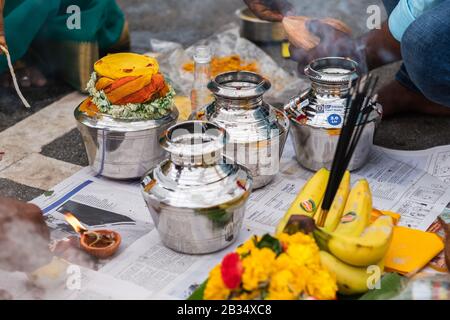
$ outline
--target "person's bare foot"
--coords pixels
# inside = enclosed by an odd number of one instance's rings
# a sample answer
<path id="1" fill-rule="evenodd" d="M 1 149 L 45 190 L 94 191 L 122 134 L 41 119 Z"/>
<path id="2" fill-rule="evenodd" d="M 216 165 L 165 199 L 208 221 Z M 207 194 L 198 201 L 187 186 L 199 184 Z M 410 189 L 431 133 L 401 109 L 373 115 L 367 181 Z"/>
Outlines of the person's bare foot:
<path id="1" fill-rule="evenodd" d="M 383 116 L 388 117 L 399 113 L 412 112 L 440 116 L 450 116 L 450 108 L 433 102 L 429 100 L 423 95 L 406 88 L 397 81 L 393 81 L 381 88 L 378 94 L 380 103 L 383 107 Z"/>
<path id="2" fill-rule="evenodd" d="M 47 80 L 43 73 L 35 66 L 28 66 L 21 63 L 15 64 L 15 71 L 17 79 L 20 86 L 25 88 L 32 87 L 42 87 L 47 84 Z M 1 77 L 0 83 L 2 87 L 13 87 L 13 82 L 11 76 L 8 69 Z"/>

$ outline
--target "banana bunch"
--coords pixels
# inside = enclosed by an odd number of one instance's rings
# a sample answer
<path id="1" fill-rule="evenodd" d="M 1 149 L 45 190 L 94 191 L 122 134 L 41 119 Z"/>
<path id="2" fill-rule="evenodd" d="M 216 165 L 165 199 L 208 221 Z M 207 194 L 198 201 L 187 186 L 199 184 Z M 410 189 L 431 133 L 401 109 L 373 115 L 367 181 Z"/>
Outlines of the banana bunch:
<path id="1" fill-rule="evenodd" d="M 321 263 L 331 271 L 335 273 L 340 293 L 348 295 L 364 293 L 379 281 L 383 271 L 383 264 L 384 258 L 389 248 L 393 230 L 393 219 L 388 215 L 379 217 L 373 224 L 366 227 L 359 236 L 352 236 L 340 233 L 338 228 L 333 232 L 328 232 L 323 229 L 317 228 L 313 233 L 317 243 L 321 251 Z"/>
<path id="2" fill-rule="evenodd" d="M 322 264 L 335 274 L 339 288 L 341 294 L 350 295 L 363 293 L 367 291 L 379 281 L 383 270 L 383 262 L 391 241 L 394 223 L 393 218 L 387 215 L 380 215 L 371 224 L 372 202 L 372 197 L 369 185 L 366 180 L 359 180 L 354 187 L 350 190 L 350 173 L 346 172 L 343 177 L 325 221 L 323 228 L 315 227 L 312 233 L 321 251 L 320 253 Z M 307 182 L 277 227 L 276 232 L 278 234 L 284 231 L 293 216 L 301 215 L 313 218 L 316 222 L 321 221 L 322 212 L 320 207 L 325 191 L 329 176 L 329 172 L 325 169 L 321 169 Z"/>
<path id="3" fill-rule="evenodd" d="M 314 216 L 322 201 L 324 196 L 330 174 L 329 170 L 322 168 L 305 184 L 300 192 L 297 196 L 284 216 L 278 224 L 276 230 L 276 235 L 282 234 L 292 215 L 305 215 L 310 217 Z"/>

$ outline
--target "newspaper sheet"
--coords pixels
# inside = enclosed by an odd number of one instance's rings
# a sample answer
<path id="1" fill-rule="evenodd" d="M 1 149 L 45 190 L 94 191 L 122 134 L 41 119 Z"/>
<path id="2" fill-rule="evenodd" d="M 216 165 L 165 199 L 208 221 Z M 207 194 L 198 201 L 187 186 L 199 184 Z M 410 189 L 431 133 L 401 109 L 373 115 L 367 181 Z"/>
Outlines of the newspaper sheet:
<path id="1" fill-rule="evenodd" d="M 375 148 L 383 152 L 393 159 L 406 163 L 407 163 L 416 168 L 424 171 L 450 185 L 450 145 L 445 145 L 425 150 L 411 151 L 395 150 L 377 147 Z"/>
<path id="2" fill-rule="evenodd" d="M 32 201 L 42 208 L 56 245 L 77 236 L 64 219 L 62 213 L 70 211 L 83 223 L 90 228 L 108 228 L 120 232 L 124 239 L 121 249 L 111 260 L 93 261 L 78 252 L 63 252 L 62 258 L 67 260 L 81 276 L 72 286 L 69 281 L 74 275 L 67 271 L 67 280 L 50 290 L 29 290 L 30 284 L 25 275 L 16 273 L 8 278 L 15 283 L 10 292 L 16 298 L 49 298 L 86 299 L 90 298 L 109 299 L 184 299 L 207 278 L 208 272 L 227 253 L 254 234 L 262 234 L 272 231 L 302 186 L 313 173 L 298 166 L 290 140 L 288 140 L 280 167 L 280 173 L 270 185 L 253 193 L 248 202 L 244 226 L 239 238 L 233 246 L 214 254 L 198 256 L 179 254 L 163 246 L 141 195 L 138 182 L 118 182 L 98 177 L 87 167 L 55 187 L 51 195 L 43 195 Z M 425 231 L 444 210 L 450 200 L 450 189 L 446 177 L 449 158 L 442 154 L 450 150 L 448 146 L 418 153 L 417 159 L 407 153 L 375 148 L 364 168 L 353 174 L 353 182 L 362 177 L 369 179 L 374 199 L 374 206 L 380 209 L 397 211 L 403 215 L 400 224 Z"/>

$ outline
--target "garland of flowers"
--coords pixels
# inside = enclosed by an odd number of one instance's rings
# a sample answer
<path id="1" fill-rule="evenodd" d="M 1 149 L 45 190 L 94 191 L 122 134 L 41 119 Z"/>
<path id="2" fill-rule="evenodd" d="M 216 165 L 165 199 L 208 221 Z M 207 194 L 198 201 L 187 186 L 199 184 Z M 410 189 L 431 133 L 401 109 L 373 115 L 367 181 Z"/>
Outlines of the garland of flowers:
<path id="1" fill-rule="evenodd" d="M 336 299 L 337 286 L 335 276 L 320 264 L 319 249 L 312 237 L 301 233 L 297 233 L 293 235 L 281 234 L 277 239 L 267 235 L 260 237 L 255 236 L 237 248 L 236 252 L 226 255 L 220 264 L 213 268 L 209 275 L 204 292 L 203 298 L 207 300 L 225 300 L 229 299 L 244 300 L 266 299 L 271 300 L 322 299 Z"/>
<path id="2" fill-rule="evenodd" d="M 174 101 L 175 93 L 174 89 L 169 84 L 169 91 L 164 98 L 162 97 L 149 102 L 137 104 L 138 103 L 129 103 L 125 105 L 114 105 L 110 103 L 104 91 L 102 90 L 98 91 L 95 85 L 97 81 L 97 73 L 93 72 L 86 88 L 93 102 L 98 108 L 101 113 L 108 114 L 115 118 L 130 119 L 140 119 L 145 120 L 158 119 L 163 117 L 170 113 L 172 109 Z"/>

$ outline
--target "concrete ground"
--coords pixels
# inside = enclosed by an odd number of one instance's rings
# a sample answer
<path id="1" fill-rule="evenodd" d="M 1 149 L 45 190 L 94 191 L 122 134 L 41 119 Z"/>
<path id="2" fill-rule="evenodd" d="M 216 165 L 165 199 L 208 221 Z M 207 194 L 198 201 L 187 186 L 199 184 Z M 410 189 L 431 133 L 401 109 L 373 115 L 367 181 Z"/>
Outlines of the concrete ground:
<path id="1" fill-rule="evenodd" d="M 133 51 L 144 52 L 150 50 L 150 38 L 179 42 L 186 46 L 212 34 L 225 25 L 238 22 L 234 14 L 237 9 L 243 6 L 242 0 L 230 0 L 224 1 L 206 0 L 117 0 L 127 16 L 130 25 Z M 376 135 L 375 144 L 391 148 L 410 150 L 424 149 L 439 145 L 450 144 L 450 118 L 441 118 L 410 114 L 406 114 L 383 121 Z M 33 110 L 25 110 L 11 90 L 0 89 L 0 153 L 8 141 L 2 135 L 3 131 L 19 126 L 21 121 L 64 96 L 72 91 L 71 87 L 56 79 L 51 79 L 49 85 L 42 89 L 25 89 L 24 93 L 33 105 Z M 292 1 L 300 14 L 321 17 L 331 16 L 342 19 L 352 27 L 356 35 L 366 32 L 367 6 L 374 4 L 382 6 L 380 0 L 317 0 L 313 1 L 298 0 Z M 80 167 L 88 164 L 81 137 L 71 124 L 66 131 L 59 132 L 40 147 L 33 159 L 48 159 L 65 168 L 62 172 L 68 174 Z M 29 184 L 14 178 L 14 175 L 3 175 L 9 178 L 2 178 L 2 164 L 0 160 L 0 195 L 17 197 L 24 200 L 30 200 L 45 191 L 46 184 Z M 297 69 L 294 62 L 281 58 L 278 45 L 268 45 L 263 48 L 283 67 L 288 71 Z M 399 65 L 395 64 L 376 71 L 382 76 L 382 82 L 385 83 L 392 79 Z M 35 139 L 39 140 L 41 132 L 36 132 Z"/>

